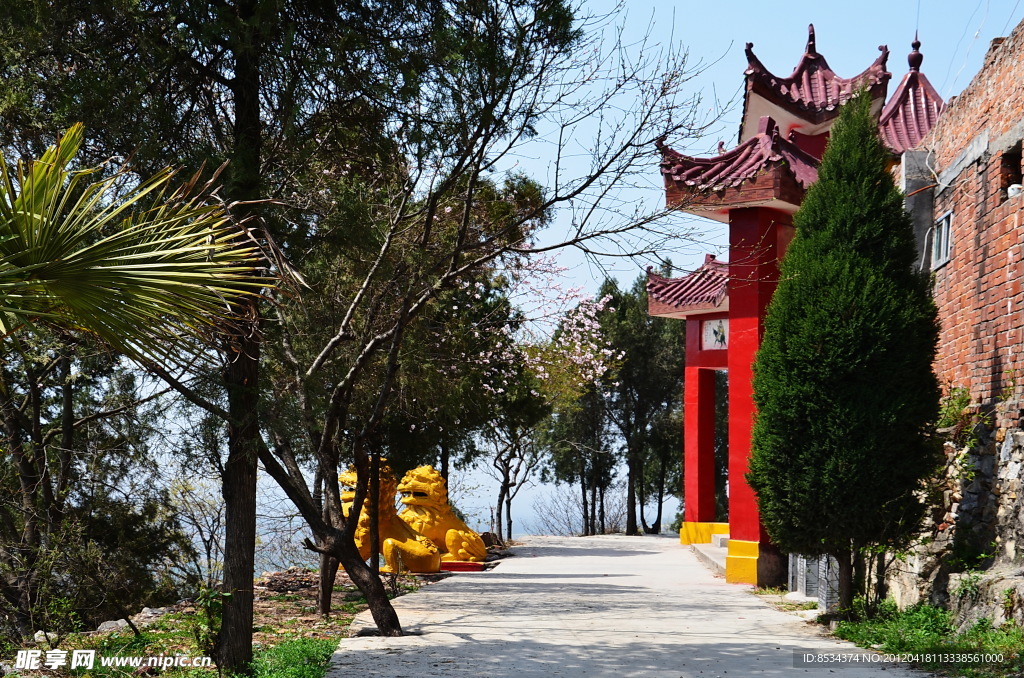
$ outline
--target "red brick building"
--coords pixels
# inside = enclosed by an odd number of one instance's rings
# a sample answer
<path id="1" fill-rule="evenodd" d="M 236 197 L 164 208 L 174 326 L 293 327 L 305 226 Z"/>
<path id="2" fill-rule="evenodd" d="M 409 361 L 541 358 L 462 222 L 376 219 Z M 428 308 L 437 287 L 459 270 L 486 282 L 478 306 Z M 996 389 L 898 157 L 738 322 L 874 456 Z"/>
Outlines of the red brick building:
<path id="1" fill-rule="evenodd" d="M 960 95 L 951 100 L 933 128 L 907 160 L 904 167 L 910 185 L 924 185 L 932 200 L 912 205 L 917 217 L 928 216 L 929 227 L 922 244 L 922 264 L 934 270 L 934 297 L 939 310 L 942 327 L 936 372 L 942 382 L 968 388 L 977 403 L 992 404 L 1008 385 L 1011 374 L 1020 374 L 1024 364 L 1024 295 L 1020 286 L 1024 273 L 1024 240 L 1021 227 L 1021 140 L 1024 135 L 1024 23 L 1007 38 L 993 41 L 980 72 Z"/>

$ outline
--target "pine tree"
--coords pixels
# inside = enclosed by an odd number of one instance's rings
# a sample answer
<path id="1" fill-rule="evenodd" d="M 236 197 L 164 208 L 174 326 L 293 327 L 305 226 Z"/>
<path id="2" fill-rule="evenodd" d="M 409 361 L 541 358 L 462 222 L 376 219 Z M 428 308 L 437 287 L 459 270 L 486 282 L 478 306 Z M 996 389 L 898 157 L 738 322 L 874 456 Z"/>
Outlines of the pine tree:
<path id="1" fill-rule="evenodd" d="M 857 553 L 871 544 L 895 548 L 906 543 L 924 515 L 917 489 L 938 464 L 937 452 L 925 433 L 938 412 L 939 388 L 932 367 L 939 330 L 927 276 L 914 269 L 915 245 L 912 227 L 888 168 L 889 155 L 881 143 L 867 97 L 859 96 L 845 106 L 835 125 L 818 176 L 794 219 L 797 234 L 782 264 L 780 282 L 767 313 L 764 337 L 755 362 L 754 397 L 758 409 L 748 481 L 758 494 L 761 518 L 772 540 L 783 550 L 811 555 L 832 554 L 839 564 L 840 608 L 849 608 L 854 593 L 853 564 Z"/>

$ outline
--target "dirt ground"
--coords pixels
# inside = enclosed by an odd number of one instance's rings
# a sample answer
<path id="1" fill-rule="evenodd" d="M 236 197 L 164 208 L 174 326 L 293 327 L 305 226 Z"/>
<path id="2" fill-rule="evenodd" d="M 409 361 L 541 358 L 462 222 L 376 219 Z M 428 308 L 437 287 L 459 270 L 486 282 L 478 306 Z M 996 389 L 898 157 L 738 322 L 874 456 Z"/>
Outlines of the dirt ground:
<path id="1" fill-rule="evenodd" d="M 324 618 L 316 612 L 318 572 L 297 568 L 279 572 L 267 573 L 254 581 L 254 643 L 271 646 L 278 636 L 285 635 L 327 639 L 337 638 L 347 635 L 349 625 L 354 615 L 368 608 L 365 599 L 343 570 L 338 572 L 333 594 L 331 615 Z M 401 595 L 443 578 L 448 575 L 403 575 L 393 582 L 384 582 L 395 594 Z"/>

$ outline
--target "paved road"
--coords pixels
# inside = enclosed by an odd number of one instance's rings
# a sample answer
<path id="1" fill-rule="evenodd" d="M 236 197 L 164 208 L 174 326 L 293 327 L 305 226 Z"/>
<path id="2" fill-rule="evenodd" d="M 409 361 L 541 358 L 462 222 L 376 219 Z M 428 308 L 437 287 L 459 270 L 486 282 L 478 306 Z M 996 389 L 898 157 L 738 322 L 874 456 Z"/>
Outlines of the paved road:
<path id="1" fill-rule="evenodd" d="M 373 677 L 412 678 L 460 676 L 529 677 L 663 676 L 677 678 L 741 678 L 747 676 L 830 676 L 834 678 L 922 678 L 925 674 L 891 665 L 795 668 L 793 651 L 824 652 L 860 652 L 852 645 L 819 635 L 812 626 L 796 616 L 775 610 L 748 591 L 751 587 L 727 584 L 709 573 L 686 548 L 670 538 L 605 536 L 580 538 L 530 537 L 493 570 L 484 573 L 460 574 L 394 601 L 407 634 L 404 638 L 357 637 L 343 640 L 334 656 L 327 678 Z"/>

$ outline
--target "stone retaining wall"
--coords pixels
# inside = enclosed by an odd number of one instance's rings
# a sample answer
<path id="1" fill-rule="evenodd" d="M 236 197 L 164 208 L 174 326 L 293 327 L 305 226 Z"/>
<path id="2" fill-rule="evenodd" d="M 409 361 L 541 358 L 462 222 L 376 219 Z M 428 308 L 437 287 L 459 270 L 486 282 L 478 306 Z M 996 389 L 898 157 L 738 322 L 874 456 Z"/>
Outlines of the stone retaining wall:
<path id="1" fill-rule="evenodd" d="M 901 607 L 924 601 L 956 610 L 959 623 L 965 626 L 984 616 L 998 623 L 1011 617 L 1024 621 L 1024 502 L 1024 428 L 1020 427 L 1021 401 L 999 403 L 993 416 L 997 427 L 977 426 L 973 444 L 959 447 L 946 443 L 946 475 L 931 491 L 932 508 L 920 544 L 904 559 L 897 562 L 890 570 L 891 591 Z"/>

